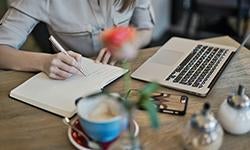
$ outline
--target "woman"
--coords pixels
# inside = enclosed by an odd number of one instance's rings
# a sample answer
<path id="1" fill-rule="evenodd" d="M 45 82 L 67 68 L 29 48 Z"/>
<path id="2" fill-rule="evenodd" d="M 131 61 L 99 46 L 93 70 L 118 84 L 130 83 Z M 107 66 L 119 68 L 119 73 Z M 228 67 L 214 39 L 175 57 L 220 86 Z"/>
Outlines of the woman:
<path id="1" fill-rule="evenodd" d="M 154 23 L 152 8 L 150 0 L 75 0 L 71 1 L 67 0 L 15 0 L 0 22 L 0 69 L 9 69 L 23 71 L 43 71 L 50 77 L 54 79 L 66 79 L 77 72 L 75 60 L 79 61 L 81 56 L 90 57 L 97 56 L 96 61 L 98 62 L 114 64 L 115 62 L 107 49 L 102 46 L 99 34 L 107 28 L 114 26 L 126 26 L 131 25 L 136 27 L 138 33 L 136 38 L 131 45 L 136 49 L 148 44 L 151 38 L 152 30 Z M 18 50 L 25 41 L 27 37 L 39 21 L 47 24 L 50 34 L 57 38 L 64 48 L 69 49 L 74 51 L 68 51 L 71 57 L 67 56 L 62 53 L 50 54 L 31 52 L 27 52 Z"/>

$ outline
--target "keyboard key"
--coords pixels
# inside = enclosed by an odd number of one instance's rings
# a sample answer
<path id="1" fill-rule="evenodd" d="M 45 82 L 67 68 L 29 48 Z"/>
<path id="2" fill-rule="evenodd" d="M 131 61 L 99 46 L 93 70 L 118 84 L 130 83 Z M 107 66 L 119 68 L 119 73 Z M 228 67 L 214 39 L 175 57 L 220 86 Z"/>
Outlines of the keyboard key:
<path id="1" fill-rule="evenodd" d="M 226 53 L 228 50 L 224 49 L 220 49 L 215 47 L 209 46 L 197 45 L 194 49 L 184 60 L 171 74 L 172 75 L 168 76 L 166 80 L 170 80 L 173 79 L 172 82 L 194 87 L 202 88 L 215 70 L 224 57 Z"/>

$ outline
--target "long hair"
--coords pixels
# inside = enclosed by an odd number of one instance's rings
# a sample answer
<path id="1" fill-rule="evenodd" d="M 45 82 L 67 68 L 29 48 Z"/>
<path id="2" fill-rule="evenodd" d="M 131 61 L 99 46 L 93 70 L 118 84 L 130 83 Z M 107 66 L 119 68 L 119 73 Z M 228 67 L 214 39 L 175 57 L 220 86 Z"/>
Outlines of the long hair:
<path id="1" fill-rule="evenodd" d="M 119 10 L 120 12 L 124 12 L 126 10 L 130 8 L 134 5 L 136 0 L 115 0 L 115 5 L 119 5 L 120 9 Z"/>

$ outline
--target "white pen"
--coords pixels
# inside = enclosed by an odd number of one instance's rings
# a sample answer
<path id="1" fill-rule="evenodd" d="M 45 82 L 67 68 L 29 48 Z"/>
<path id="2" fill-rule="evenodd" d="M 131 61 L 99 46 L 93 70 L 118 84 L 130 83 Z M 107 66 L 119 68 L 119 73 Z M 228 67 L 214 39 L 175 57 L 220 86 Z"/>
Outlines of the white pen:
<path id="1" fill-rule="evenodd" d="M 68 53 L 59 43 L 52 35 L 49 37 L 49 39 L 52 43 L 54 47 L 55 46 L 56 49 L 62 52 L 66 55 L 71 57 Z M 81 72 L 84 76 L 86 76 L 84 72 L 83 73 L 83 69 L 80 64 L 76 61 L 78 67 L 74 67 Z M 82 68 L 77 68 L 80 67 Z"/>

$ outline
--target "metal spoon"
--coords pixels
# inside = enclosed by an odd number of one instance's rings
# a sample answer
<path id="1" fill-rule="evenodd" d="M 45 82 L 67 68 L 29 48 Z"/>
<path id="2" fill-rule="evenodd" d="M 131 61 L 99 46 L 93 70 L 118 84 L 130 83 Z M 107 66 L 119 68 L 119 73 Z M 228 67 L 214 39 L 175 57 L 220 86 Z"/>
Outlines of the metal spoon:
<path id="1" fill-rule="evenodd" d="M 92 141 L 80 130 L 73 125 L 71 123 L 69 118 L 65 117 L 63 120 L 63 123 L 70 127 L 83 137 L 86 141 L 88 146 L 92 149 L 96 150 L 100 150 L 101 148 L 96 142 Z"/>

